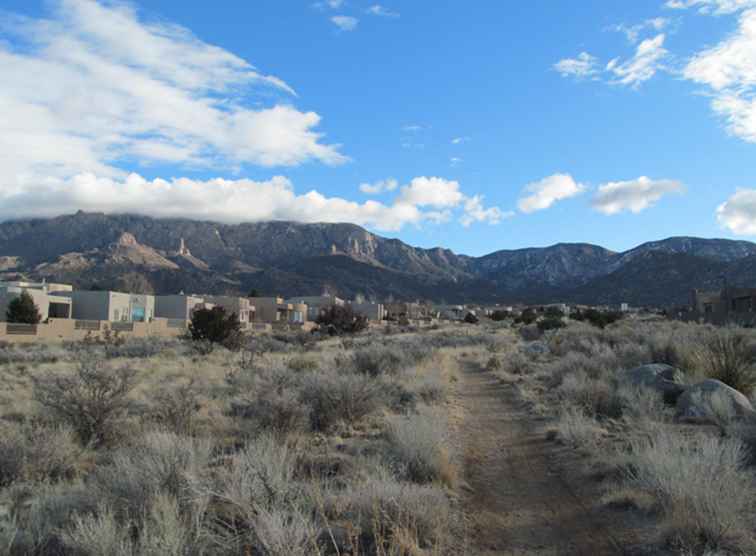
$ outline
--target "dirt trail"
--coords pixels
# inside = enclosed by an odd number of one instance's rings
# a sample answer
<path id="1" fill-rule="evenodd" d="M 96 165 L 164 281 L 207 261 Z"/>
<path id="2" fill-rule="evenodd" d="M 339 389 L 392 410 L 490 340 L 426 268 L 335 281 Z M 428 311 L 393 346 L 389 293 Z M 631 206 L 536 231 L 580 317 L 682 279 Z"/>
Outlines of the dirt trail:
<path id="1" fill-rule="evenodd" d="M 464 448 L 463 476 L 466 486 L 462 495 L 468 530 L 468 553 L 472 555 L 540 556 L 573 555 L 587 556 L 622 555 L 623 551 L 613 537 L 610 524 L 596 512 L 591 511 L 591 500 L 583 501 L 557 468 L 554 460 L 560 448 L 546 439 L 542 426 L 518 401 L 512 385 L 501 384 L 491 373 L 481 370 L 477 364 L 462 365 L 460 376 L 460 401 L 465 416 L 458 431 Z"/>

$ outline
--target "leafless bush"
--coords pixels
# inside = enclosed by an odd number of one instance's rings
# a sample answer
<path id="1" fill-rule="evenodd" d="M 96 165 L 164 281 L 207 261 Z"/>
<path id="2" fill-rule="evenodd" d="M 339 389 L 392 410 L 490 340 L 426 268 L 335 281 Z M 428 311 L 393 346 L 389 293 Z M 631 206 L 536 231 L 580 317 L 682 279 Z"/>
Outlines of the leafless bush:
<path id="1" fill-rule="evenodd" d="M 195 428 L 195 418 L 201 407 L 199 392 L 193 381 L 186 384 L 176 385 L 165 385 L 160 387 L 150 395 L 149 404 L 149 413 L 151 418 L 161 426 L 177 434 L 184 435 L 192 435 Z"/>
<path id="2" fill-rule="evenodd" d="M 265 430 L 283 432 L 305 431 L 309 423 L 310 412 L 307 404 L 303 404 L 301 398 L 302 376 L 281 365 L 272 365 L 264 367 L 254 367 L 238 374 L 228 380 L 231 391 L 230 412 L 232 416 L 250 420 L 254 427 Z"/>
<path id="3" fill-rule="evenodd" d="M 393 419 L 388 428 L 389 451 L 388 455 L 401 473 L 414 482 L 421 483 L 440 481 L 450 486 L 454 484 L 456 477 L 456 471 L 451 461 L 449 451 L 449 431 L 440 412 L 429 412 Z"/>
<path id="4" fill-rule="evenodd" d="M 356 371 L 370 376 L 375 377 L 386 375 L 395 375 L 402 369 L 403 359 L 398 351 L 385 346 L 377 346 L 373 347 L 363 348 L 354 352 L 352 356 L 352 363 Z"/>
<path id="5" fill-rule="evenodd" d="M 449 390 L 448 385 L 442 377 L 436 375 L 428 376 L 422 378 L 415 388 L 415 390 L 424 403 L 429 405 L 443 403 L 447 398 Z"/>
<path id="6" fill-rule="evenodd" d="M 341 421 L 348 423 L 355 423 L 372 413 L 385 403 L 386 397 L 383 391 L 383 383 L 368 376 L 354 373 L 330 371 L 311 374 L 304 378 L 301 400 L 309 406 L 312 429 L 320 431 L 328 430 Z"/>
<path id="7" fill-rule="evenodd" d="M 631 444 L 631 464 L 628 472 L 631 483 L 653 494 L 664 509 L 668 519 L 672 539 L 684 547 L 693 549 L 703 547 L 715 549 L 725 547 L 737 537 L 743 512 L 751 500 L 751 477 L 744 469 L 746 454 L 743 443 L 734 439 L 722 439 L 706 435 L 684 436 L 674 431 L 660 429 L 650 438 L 634 440 Z"/>
<path id="8" fill-rule="evenodd" d="M 65 545 L 80 554 L 87 556 L 105 555 L 122 556 L 133 556 L 134 549 L 129 529 L 120 525 L 113 514 L 108 508 L 102 507 L 95 514 L 81 515 L 74 515 L 72 519 L 72 526 L 64 533 Z"/>
<path id="9" fill-rule="evenodd" d="M 84 354 L 80 356 L 76 370 L 72 373 L 57 373 L 51 372 L 33 377 L 34 399 L 56 417 L 72 427 L 83 444 L 102 445 L 112 436 L 114 423 L 126 412 L 129 406 L 128 394 L 135 385 L 136 371 L 127 367 L 112 369 L 95 357 Z"/>

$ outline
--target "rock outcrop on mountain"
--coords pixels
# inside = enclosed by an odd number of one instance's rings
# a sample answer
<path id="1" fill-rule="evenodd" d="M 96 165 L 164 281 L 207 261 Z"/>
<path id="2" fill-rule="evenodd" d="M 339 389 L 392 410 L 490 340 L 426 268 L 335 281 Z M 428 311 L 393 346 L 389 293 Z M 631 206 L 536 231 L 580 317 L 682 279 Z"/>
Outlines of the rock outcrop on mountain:
<path id="1" fill-rule="evenodd" d="M 443 248 L 425 249 L 413 247 L 399 240 L 384 238 L 352 224 L 306 224 L 278 221 L 232 225 L 182 219 L 154 219 L 146 216 L 79 213 L 52 218 L 0 222 L 0 278 L 30 278 L 71 282 L 78 287 L 120 288 L 148 292 L 248 293 L 252 288 L 264 293 L 291 296 L 329 291 L 348 297 L 360 293 L 370 298 L 423 299 L 452 302 L 468 301 L 513 303 L 562 301 L 666 305 L 686 303 L 692 288 L 718 288 L 721 284 L 756 285 L 756 244 L 744 241 L 679 237 L 647 243 L 620 254 L 592 244 L 559 244 L 547 247 L 498 251 L 481 257 L 464 256 Z"/>

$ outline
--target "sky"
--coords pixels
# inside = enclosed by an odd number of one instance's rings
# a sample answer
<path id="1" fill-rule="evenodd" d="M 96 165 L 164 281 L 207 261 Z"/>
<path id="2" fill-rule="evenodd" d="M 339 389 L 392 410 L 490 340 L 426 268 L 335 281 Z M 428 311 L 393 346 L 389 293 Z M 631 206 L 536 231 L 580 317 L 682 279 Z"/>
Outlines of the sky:
<path id="1" fill-rule="evenodd" d="M 350 222 L 421 247 L 443 246 L 469 255 L 562 242 L 592 242 L 618 251 L 676 234 L 756 240 L 756 0 L 503 1 L 497 0 L 381 0 L 216 0 L 212 1 L 3 0 L 0 15 L 0 220 L 60 215 L 81 210 L 196 218 L 230 223 L 276 219 L 306 222 Z"/>

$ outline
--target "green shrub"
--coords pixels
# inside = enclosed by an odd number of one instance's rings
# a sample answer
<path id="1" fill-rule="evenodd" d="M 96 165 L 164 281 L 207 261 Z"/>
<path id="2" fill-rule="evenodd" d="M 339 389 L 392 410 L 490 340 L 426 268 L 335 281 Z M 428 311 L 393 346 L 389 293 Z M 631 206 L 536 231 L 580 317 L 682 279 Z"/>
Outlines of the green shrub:
<path id="1" fill-rule="evenodd" d="M 354 334 L 366 329 L 368 326 L 368 322 L 365 316 L 355 313 L 351 305 L 333 305 L 328 308 L 319 315 L 316 321 L 319 327 L 331 335 Z"/>
<path id="2" fill-rule="evenodd" d="M 6 320 L 10 323 L 37 324 L 41 321 L 41 316 L 33 299 L 27 291 L 23 291 L 20 295 L 9 302 L 6 311 Z"/>
<path id="3" fill-rule="evenodd" d="M 537 323 L 538 328 L 542 331 L 557 330 L 565 327 L 566 325 L 560 317 L 549 316 L 544 318 Z"/>
<path id="4" fill-rule="evenodd" d="M 200 309 L 193 312 L 188 330 L 192 341 L 205 346 L 210 350 L 216 345 L 222 345 L 229 348 L 234 348 L 238 346 L 241 334 L 239 322 L 236 313 L 227 314 L 225 309 L 219 305 L 210 309 Z"/>

